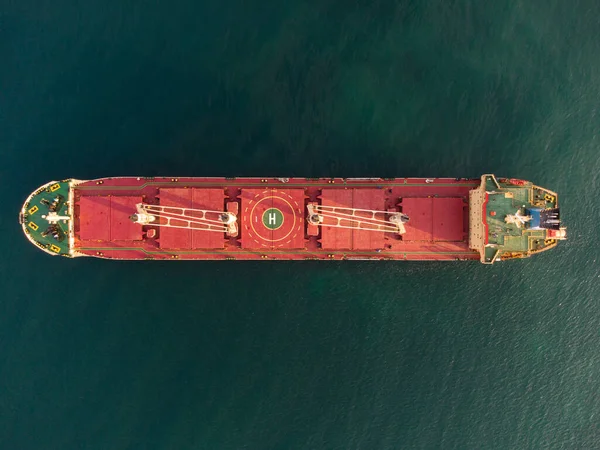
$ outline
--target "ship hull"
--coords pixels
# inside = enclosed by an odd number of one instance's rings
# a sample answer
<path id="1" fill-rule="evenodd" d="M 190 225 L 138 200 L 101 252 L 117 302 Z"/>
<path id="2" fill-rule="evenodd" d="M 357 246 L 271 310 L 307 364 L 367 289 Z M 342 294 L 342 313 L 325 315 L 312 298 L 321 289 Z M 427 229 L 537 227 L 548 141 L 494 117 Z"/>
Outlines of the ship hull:
<path id="1" fill-rule="evenodd" d="M 26 199 L 19 216 L 23 231 L 32 243 L 47 253 L 71 258 L 84 256 L 122 260 L 424 260 L 432 261 L 475 260 L 489 265 L 501 260 L 523 258 L 549 250 L 566 238 L 566 227 L 562 226 L 557 193 L 523 180 L 486 174 L 476 179 L 451 178 L 234 178 L 154 177 L 113 177 L 85 181 L 73 179 L 50 182 L 37 189 Z"/>

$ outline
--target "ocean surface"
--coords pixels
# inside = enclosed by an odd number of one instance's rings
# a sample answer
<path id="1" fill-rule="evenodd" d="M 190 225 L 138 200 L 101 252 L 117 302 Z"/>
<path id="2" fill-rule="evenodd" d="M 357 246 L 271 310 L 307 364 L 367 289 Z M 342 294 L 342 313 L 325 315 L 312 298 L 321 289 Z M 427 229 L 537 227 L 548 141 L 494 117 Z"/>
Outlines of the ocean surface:
<path id="1" fill-rule="evenodd" d="M 0 446 L 1 450 L 154 449 L 291 449 L 600 449 L 600 137 L 600 2 L 596 0 L 535 0 L 455 1 L 449 0 L 191 1 L 5 0 L 0 6 L 0 176 L 2 207 L 0 214 Z M 217 176 L 474 177 L 487 173 L 527 179 L 559 192 L 569 240 L 539 257 L 485 267 L 478 263 L 160 262 L 116 262 L 88 259 L 50 258 L 26 241 L 16 219 L 26 195 L 47 181 L 72 177 L 82 179 L 118 175 Z"/>

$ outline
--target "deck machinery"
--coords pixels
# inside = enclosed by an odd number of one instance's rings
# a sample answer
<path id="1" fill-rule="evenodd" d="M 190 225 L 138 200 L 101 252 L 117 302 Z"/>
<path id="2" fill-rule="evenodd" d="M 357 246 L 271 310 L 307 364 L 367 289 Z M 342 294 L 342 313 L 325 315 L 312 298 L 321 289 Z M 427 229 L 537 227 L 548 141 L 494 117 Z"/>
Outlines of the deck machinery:
<path id="1" fill-rule="evenodd" d="M 566 238 L 566 230 L 561 224 L 557 194 L 526 181 L 484 175 L 476 179 L 450 178 L 222 178 L 116 177 L 85 181 L 74 179 L 50 182 L 33 192 L 26 200 L 20 213 L 20 222 L 27 238 L 46 253 L 69 257 L 90 256 L 109 259 L 137 259 L 252 260 L 256 259 L 397 260 L 480 260 L 484 265 L 507 259 L 528 257 L 556 246 L 558 241 Z"/>

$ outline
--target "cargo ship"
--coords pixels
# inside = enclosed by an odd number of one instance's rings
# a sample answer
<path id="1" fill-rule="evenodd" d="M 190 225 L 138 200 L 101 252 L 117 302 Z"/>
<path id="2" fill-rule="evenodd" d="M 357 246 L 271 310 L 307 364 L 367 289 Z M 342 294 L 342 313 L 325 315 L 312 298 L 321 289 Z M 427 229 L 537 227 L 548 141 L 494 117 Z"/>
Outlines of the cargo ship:
<path id="1" fill-rule="evenodd" d="M 528 257 L 555 247 L 558 241 L 566 239 L 566 228 L 561 225 L 557 194 L 527 181 L 486 175 L 476 178 L 207 178 L 185 177 L 117 177 L 86 180 L 69 179 L 47 183 L 36 190 L 26 199 L 18 219 L 29 242 L 52 255 L 70 257 L 85 256 L 123 260 L 476 260 L 488 265 L 503 260 Z"/>

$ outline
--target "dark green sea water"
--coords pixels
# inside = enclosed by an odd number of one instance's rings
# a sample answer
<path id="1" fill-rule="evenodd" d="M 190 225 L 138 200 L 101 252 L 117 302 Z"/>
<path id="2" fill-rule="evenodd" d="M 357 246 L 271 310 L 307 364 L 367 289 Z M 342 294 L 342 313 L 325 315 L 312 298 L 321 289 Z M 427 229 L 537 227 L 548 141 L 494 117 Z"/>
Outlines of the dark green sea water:
<path id="1" fill-rule="evenodd" d="M 0 446 L 1 450 L 142 449 L 600 449 L 600 285 L 598 196 L 600 192 L 600 2 L 596 0 L 395 1 L 375 0 L 265 2 L 252 0 L 158 1 L 3 0 L 0 5 L 0 173 L 2 208 L 0 214 Z M 22 201 L 34 188 L 52 179 L 123 175 L 292 176 L 478 176 L 483 172 L 528 179 L 559 192 L 570 241 L 539 257 L 485 267 L 475 263 L 116 262 L 51 258 L 28 244 L 16 220 Z"/>

